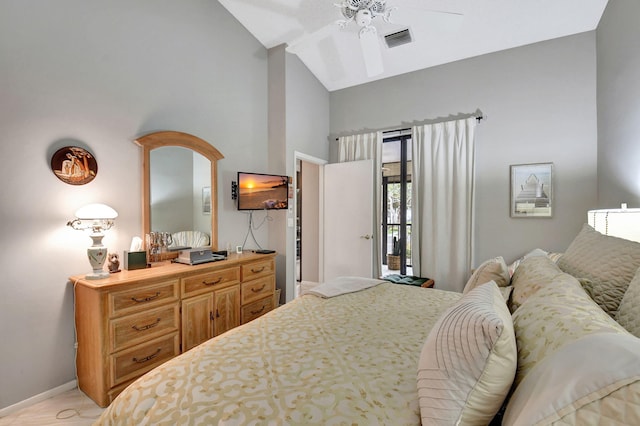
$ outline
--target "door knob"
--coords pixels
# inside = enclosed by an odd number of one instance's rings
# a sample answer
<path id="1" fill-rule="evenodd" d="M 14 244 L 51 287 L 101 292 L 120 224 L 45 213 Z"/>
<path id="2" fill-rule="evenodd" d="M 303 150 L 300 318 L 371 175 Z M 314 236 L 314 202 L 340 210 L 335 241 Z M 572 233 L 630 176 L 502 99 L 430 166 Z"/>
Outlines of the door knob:
<path id="1" fill-rule="evenodd" d="M 373 237 L 373 235 L 364 235 L 359 238 L 363 238 L 367 240 L 374 238 Z"/>

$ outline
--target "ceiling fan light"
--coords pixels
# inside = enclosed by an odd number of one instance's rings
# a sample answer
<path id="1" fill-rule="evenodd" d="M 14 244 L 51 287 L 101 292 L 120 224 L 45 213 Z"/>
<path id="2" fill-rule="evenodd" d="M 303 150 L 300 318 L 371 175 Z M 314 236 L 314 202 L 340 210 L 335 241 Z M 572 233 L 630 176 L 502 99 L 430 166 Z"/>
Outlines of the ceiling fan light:
<path id="1" fill-rule="evenodd" d="M 370 11 L 366 9 L 362 9 L 357 12 L 356 17 L 356 23 L 361 27 L 368 27 L 371 23 L 372 19 L 372 15 Z"/>

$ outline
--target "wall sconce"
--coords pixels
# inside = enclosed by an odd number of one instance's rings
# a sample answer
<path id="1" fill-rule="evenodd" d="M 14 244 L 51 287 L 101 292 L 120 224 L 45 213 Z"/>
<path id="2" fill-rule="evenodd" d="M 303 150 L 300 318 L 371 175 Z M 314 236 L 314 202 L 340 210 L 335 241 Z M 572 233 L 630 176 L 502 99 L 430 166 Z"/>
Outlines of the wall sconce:
<path id="1" fill-rule="evenodd" d="M 589 225 L 602 234 L 622 238 L 633 241 L 640 242 L 640 208 L 627 208 L 627 205 L 623 203 L 620 209 L 609 209 L 591 210 L 587 213 Z"/>
<path id="2" fill-rule="evenodd" d="M 70 221 L 66 224 L 76 230 L 90 231 L 89 235 L 93 242 L 92 246 L 87 249 L 88 258 L 93 270 L 93 272 L 85 276 L 86 279 L 100 279 L 108 277 L 109 273 L 103 270 L 103 266 L 107 255 L 107 249 L 102 244 L 102 240 L 104 233 L 114 225 L 114 219 L 119 215 L 114 209 L 106 205 L 97 203 L 84 206 L 77 210 L 75 214 L 76 219 Z"/>

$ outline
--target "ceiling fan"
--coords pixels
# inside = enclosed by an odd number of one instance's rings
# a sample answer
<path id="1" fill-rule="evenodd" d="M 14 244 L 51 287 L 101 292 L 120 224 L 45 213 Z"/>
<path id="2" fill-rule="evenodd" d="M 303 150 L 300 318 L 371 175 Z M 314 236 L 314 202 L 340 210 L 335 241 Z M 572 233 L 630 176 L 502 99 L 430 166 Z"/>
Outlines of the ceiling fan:
<path id="1" fill-rule="evenodd" d="M 378 30 L 374 24 L 377 21 L 383 21 L 388 24 L 395 24 L 391 18 L 393 12 L 399 8 L 395 6 L 388 6 L 385 0 L 342 0 L 341 3 L 334 3 L 335 7 L 339 8 L 343 18 L 312 33 L 301 37 L 288 45 L 287 50 L 292 53 L 298 53 L 304 45 L 329 35 L 335 31 L 336 27 L 343 30 L 354 25 L 358 27 L 358 37 L 367 75 L 371 77 L 381 74 L 384 70 L 382 54 L 382 49 L 378 35 Z M 461 13 L 435 10 L 417 7 L 423 11 L 461 16 Z M 412 6 L 405 4 L 403 8 Z"/>
<path id="2" fill-rule="evenodd" d="M 345 0 L 340 4 L 335 5 L 340 8 L 345 20 L 341 20 L 337 22 L 341 28 L 345 28 L 350 22 L 354 21 L 360 28 L 358 35 L 364 58 L 368 77 L 371 77 L 383 73 L 383 65 L 380 47 L 377 36 L 377 28 L 371 24 L 374 18 L 381 17 L 385 22 L 390 22 L 390 17 L 391 13 L 396 7 L 387 8 L 385 0 Z"/>

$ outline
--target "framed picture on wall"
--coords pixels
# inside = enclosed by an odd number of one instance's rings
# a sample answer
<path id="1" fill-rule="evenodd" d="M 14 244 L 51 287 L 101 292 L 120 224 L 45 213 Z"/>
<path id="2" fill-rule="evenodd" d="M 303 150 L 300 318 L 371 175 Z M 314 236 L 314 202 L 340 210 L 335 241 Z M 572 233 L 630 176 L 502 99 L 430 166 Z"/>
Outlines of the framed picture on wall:
<path id="1" fill-rule="evenodd" d="M 519 164 L 510 166 L 510 216 L 516 218 L 548 218 L 552 217 L 553 205 L 553 163 L 536 163 L 534 164 Z"/>
<path id="2" fill-rule="evenodd" d="M 202 192 L 202 210 L 203 214 L 211 214 L 211 187 L 206 186 L 208 187 L 203 187 Z"/>
<path id="3" fill-rule="evenodd" d="M 83 185 L 92 181 L 97 176 L 98 166 L 95 156 L 90 152 L 83 148 L 75 146 L 67 146 L 56 151 L 51 158 L 51 168 L 55 175 L 62 181 L 71 185 Z"/>

